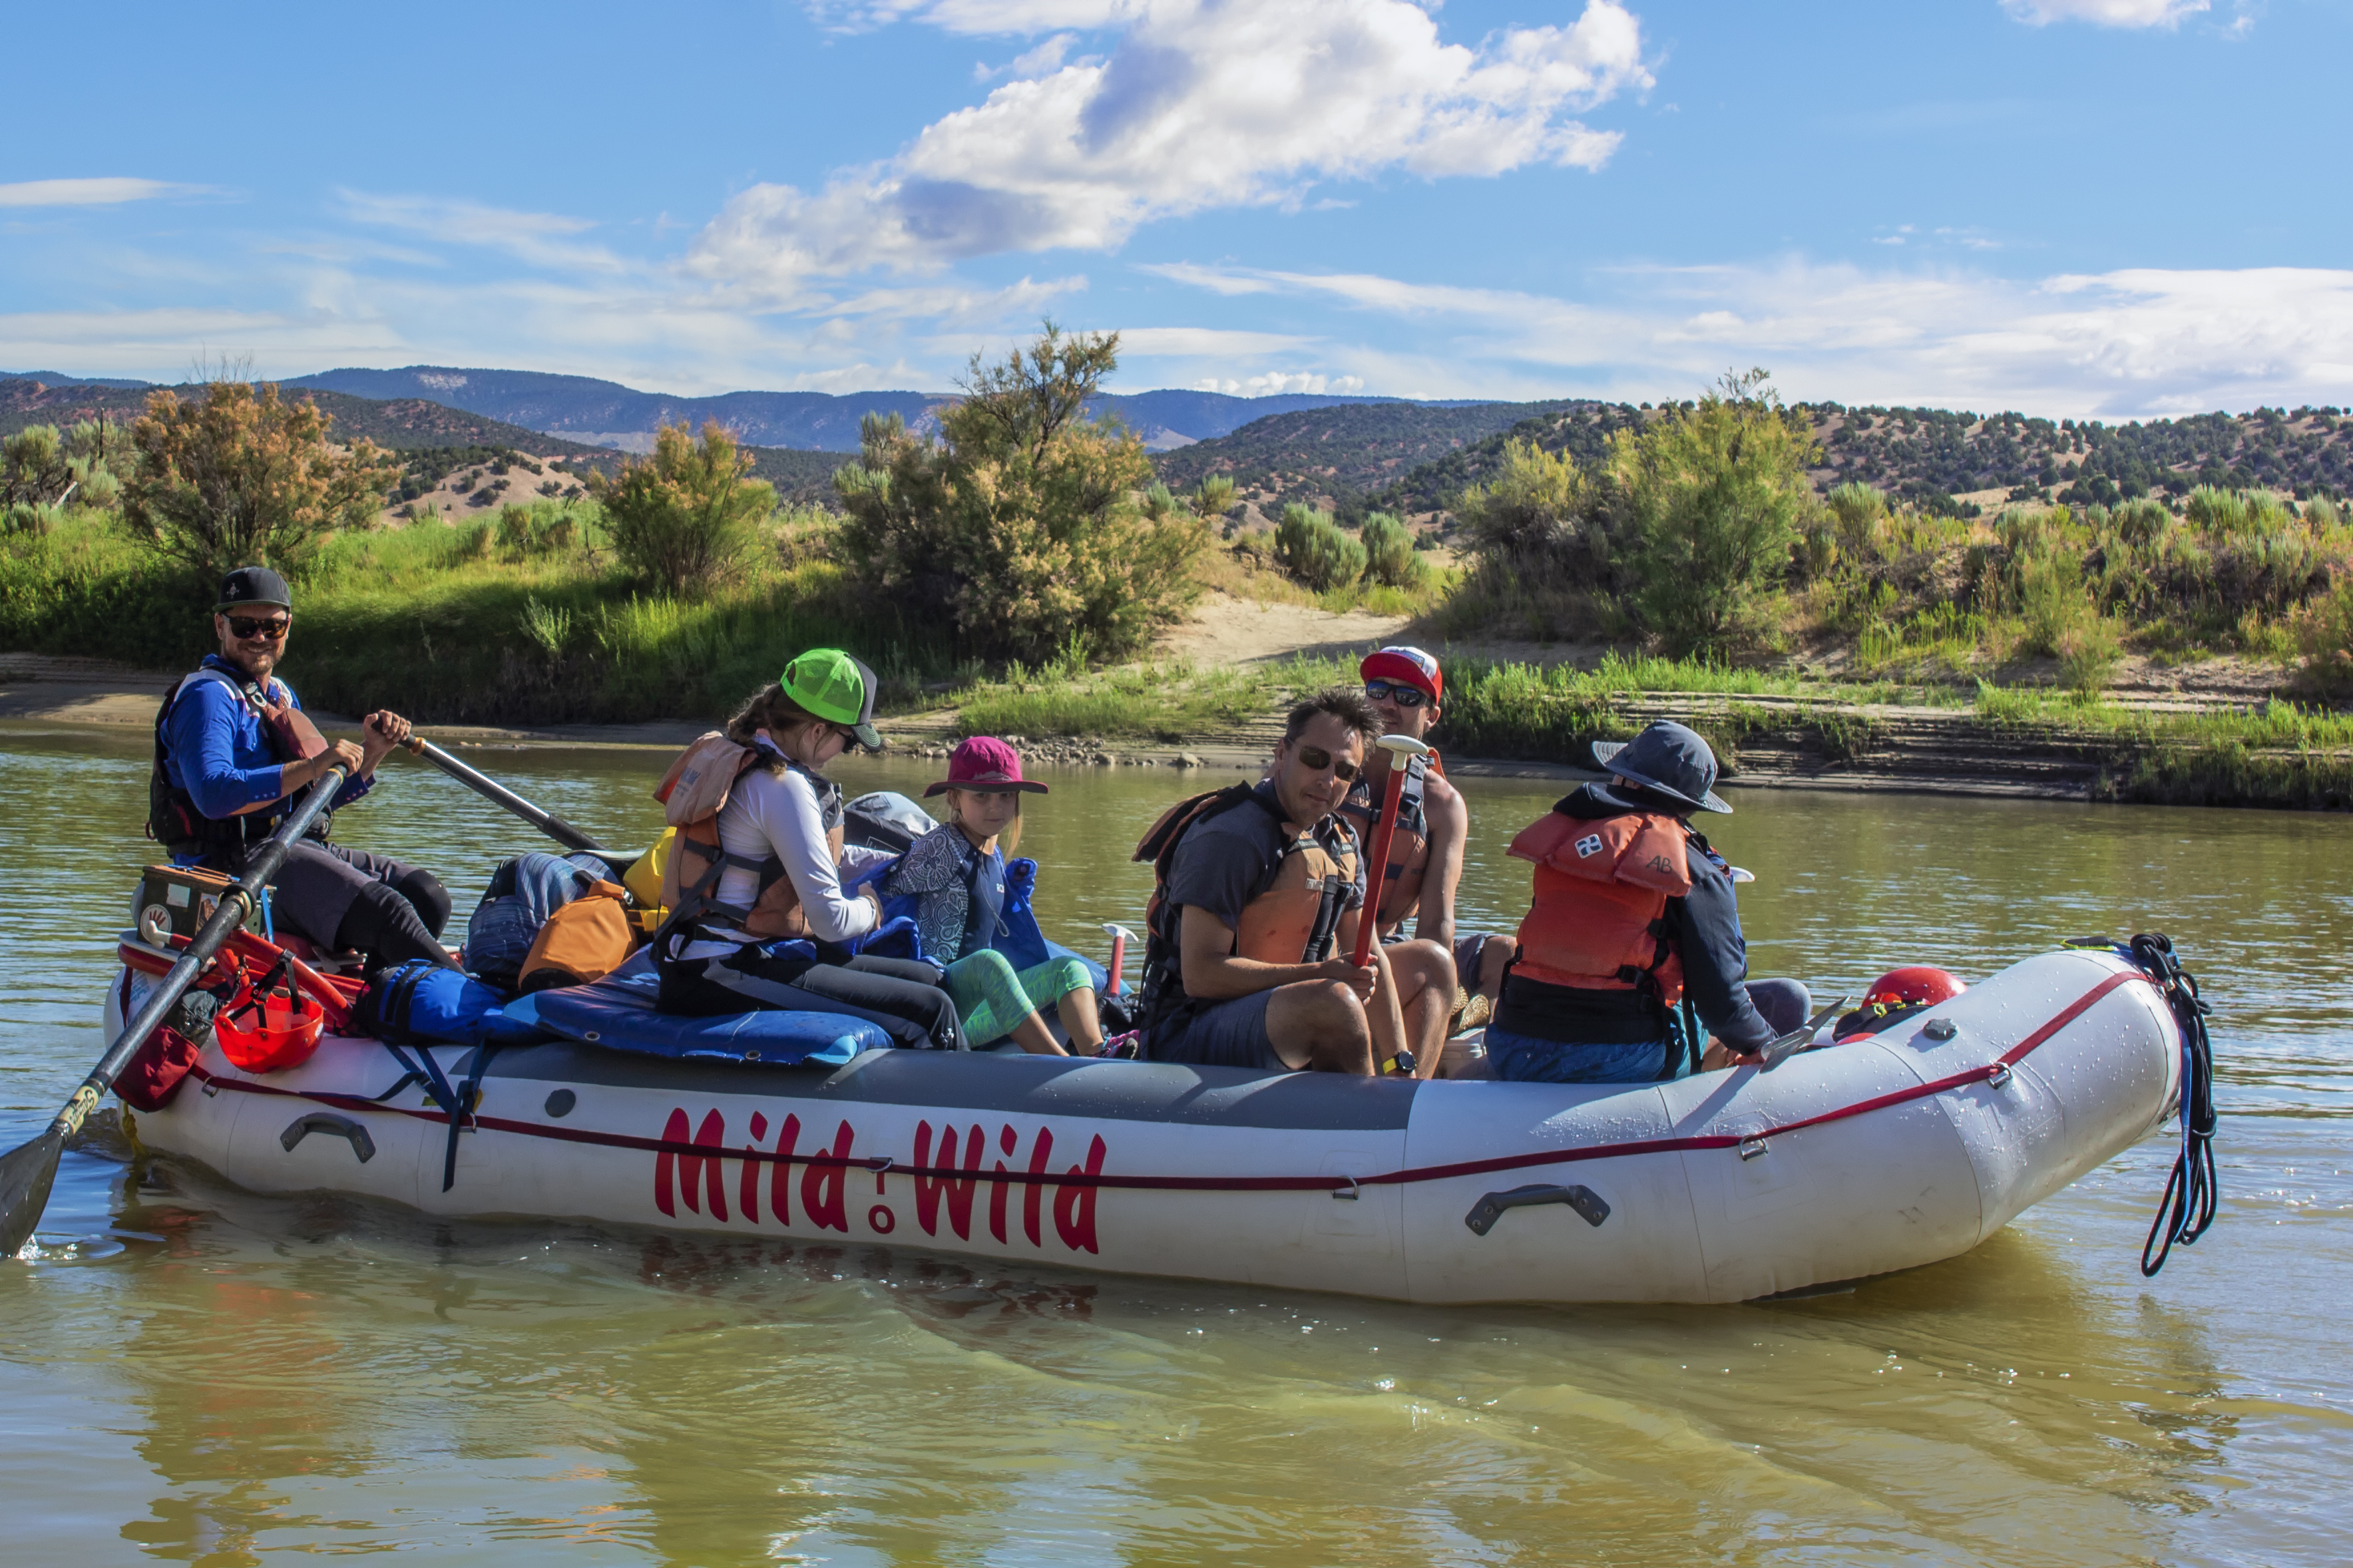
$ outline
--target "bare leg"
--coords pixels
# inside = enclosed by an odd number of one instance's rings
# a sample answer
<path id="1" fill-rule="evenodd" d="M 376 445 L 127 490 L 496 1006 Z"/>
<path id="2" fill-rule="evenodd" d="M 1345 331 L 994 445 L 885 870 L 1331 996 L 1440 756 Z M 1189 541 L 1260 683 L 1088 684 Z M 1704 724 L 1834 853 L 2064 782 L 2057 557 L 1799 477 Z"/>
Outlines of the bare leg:
<path id="1" fill-rule="evenodd" d="M 1413 941 L 1383 948 L 1400 1006 L 1403 1038 L 1417 1058 L 1417 1075 L 1426 1079 L 1435 1073 L 1454 998 L 1455 976 L 1451 952 L 1434 942 Z"/>
<path id="2" fill-rule="evenodd" d="M 1032 1009 L 1010 1032 L 1010 1037 L 1029 1054 L 1064 1056 L 1069 1054 L 1053 1037 L 1048 1027 L 1036 1011 Z"/>
<path id="3" fill-rule="evenodd" d="M 1092 988 L 1082 986 L 1067 993 L 1058 1002 L 1058 1013 L 1071 1041 L 1071 1054 L 1091 1057 L 1099 1053 L 1104 1039 L 1097 1006 L 1096 994 Z"/>
<path id="4" fill-rule="evenodd" d="M 1477 979 L 1477 990 L 1492 1003 L 1498 999 L 1507 967 L 1517 952 L 1516 939 L 1502 935 L 1491 935 L 1482 946 Z"/>
<path id="5" fill-rule="evenodd" d="M 1374 1069 L 1374 1036 L 1364 1007 L 1347 986 L 1336 981 L 1310 981 L 1282 986 L 1271 993 L 1267 1013 L 1266 1027 L 1278 1057 L 1292 1068 L 1372 1076 Z"/>

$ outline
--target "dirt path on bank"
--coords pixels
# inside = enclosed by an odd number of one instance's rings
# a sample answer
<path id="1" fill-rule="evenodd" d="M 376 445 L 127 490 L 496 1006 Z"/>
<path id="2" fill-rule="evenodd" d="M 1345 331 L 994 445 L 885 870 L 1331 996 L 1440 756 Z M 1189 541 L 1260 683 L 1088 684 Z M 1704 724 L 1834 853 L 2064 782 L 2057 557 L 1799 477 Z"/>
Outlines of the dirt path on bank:
<path id="1" fill-rule="evenodd" d="M 1198 665 L 1275 662 L 1297 656 L 1314 658 L 1338 657 L 1398 640 L 1409 623 L 1409 616 L 1378 615 L 1365 611 L 1333 613 L 1314 606 L 1262 603 L 1215 592 L 1205 596 L 1185 623 L 1164 634 L 1152 649 L 1155 658 L 1187 659 Z"/>

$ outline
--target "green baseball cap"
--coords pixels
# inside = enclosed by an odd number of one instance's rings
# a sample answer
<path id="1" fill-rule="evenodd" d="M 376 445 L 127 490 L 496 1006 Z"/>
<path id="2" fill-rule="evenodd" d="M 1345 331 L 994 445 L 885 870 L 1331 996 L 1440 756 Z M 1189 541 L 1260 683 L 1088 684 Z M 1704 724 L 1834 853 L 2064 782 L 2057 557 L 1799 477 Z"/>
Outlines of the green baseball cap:
<path id="1" fill-rule="evenodd" d="M 883 742 L 872 723 L 877 683 L 871 668 L 840 649 L 818 648 L 804 652 L 788 664 L 778 680 L 786 694 L 808 712 L 853 731 L 859 742 L 870 750 L 881 750 Z"/>

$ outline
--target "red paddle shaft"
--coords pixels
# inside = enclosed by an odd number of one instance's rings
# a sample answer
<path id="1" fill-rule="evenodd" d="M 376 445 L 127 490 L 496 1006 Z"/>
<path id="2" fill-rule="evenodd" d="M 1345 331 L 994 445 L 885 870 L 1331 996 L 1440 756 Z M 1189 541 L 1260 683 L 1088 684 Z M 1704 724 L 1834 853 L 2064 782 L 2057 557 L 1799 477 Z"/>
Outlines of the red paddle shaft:
<path id="1" fill-rule="evenodd" d="M 1411 756 L 1426 753 L 1429 747 L 1412 737 L 1385 734 L 1376 744 L 1390 752 L 1390 765 L 1383 800 L 1365 868 L 1367 889 L 1352 960 L 1360 968 L 1368 962 L 1378 925 L 1378 908 L 1386 889 L 1388 861 L 1407 774 L 1407 764 Z"/>

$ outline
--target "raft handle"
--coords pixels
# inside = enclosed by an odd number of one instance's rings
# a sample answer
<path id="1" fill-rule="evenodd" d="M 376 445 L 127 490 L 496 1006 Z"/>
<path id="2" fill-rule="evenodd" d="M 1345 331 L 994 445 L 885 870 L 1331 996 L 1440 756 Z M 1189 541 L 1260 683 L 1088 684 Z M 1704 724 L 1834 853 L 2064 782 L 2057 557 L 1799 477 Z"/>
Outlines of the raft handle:
<path id="1" fill-rule="evenodd" d="M 1759 1157 L 1769 1152 L 1765 1138 L 1761 1135 L 1746 1138 L 1738 1147 L 1739 1157 L 1745 1162 Z"/>
<path id="2" fill-rule="evenodd" d="M 1610 1215 L 1610 1206 L 1598 1194 L 1585 1185 L 1533 1184 L 1483 1195 L 1466 1215 L 1464 1223 L 1475 1235 L 1486 1236 L 1507 1209 L 1557 1202 L 1568 1205 L 1592 1226 L 1599 1227 Z"/>
<path id="3" fill-rule="evenodd" d="M 1997 1062 L 1989 1072 L 1986 1080 L 1989 1087 L 1996 1089 L 2001 1089 L 2008 1085 L 2012 1076 L 2009 1064 Z"/>
<path id="4" fill-rule="evenodd" d="M 366 1128 L 350 1118 L 330 1112 L 320 1111 L 307 1114 L 291 1122 L 281 1134 L 281 1147 L 290 1153 L 310 1131 L 316 1131 L 347 1139 L 358 1161 L 364 1164 L 376 1153 L 375 1144 Z"/>
<path id="5" fill-rule="evenodd" d="M 1345 1188 L 1335 1187 L 1330 1195 L 1335 1200 L 1358 1201 L 1361 1195 L 1358 1179 L 1352 1176 L 1341 1175 L 1336 1179 L 1346 1184 Z"/>

